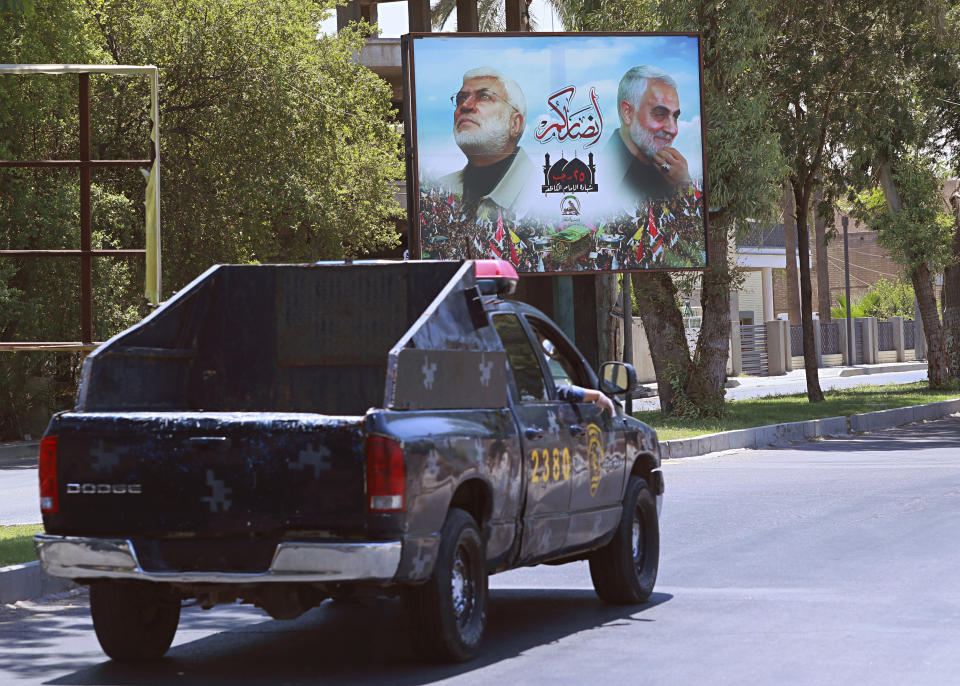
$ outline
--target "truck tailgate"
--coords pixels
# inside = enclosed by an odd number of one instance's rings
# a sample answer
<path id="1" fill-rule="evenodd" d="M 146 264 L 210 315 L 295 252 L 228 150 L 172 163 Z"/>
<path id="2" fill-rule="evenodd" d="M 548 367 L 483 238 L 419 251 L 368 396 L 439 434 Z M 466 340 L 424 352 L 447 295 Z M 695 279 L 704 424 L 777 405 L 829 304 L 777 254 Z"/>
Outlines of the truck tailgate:
<path id="1" fill-rule="evenodd" d="M 58 435 L 57 458 L 59 513 L 45 515 L 47 533 L 134 537 L 138 536 L 271 535 L 294 532 L 357 533 L 365 522 L 363 416 L 338 417 L 303 413 L 218 413 L 196 412 L 146 413 L 74 413 L 56 416 L 49 432 Z"/>

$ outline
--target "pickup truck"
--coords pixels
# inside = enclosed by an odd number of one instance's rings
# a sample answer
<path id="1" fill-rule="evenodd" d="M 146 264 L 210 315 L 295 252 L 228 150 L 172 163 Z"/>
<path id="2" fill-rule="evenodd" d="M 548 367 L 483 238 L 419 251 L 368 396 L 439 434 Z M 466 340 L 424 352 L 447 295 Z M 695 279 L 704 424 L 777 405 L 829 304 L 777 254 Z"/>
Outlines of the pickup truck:
<path id="1" fill-rule="evenodd" d="M 54 415 L 40 445 L 40 494 L 45 533 L 35 536 L 39 556 L 47 573 L 89 585 L 91 616 L 104 653 L 117 660 L 156 659 L 170 649 L 184 600 L 206 607 L 239 601 L 259 606 L 276 619 L 292 618 L 325 601 L 353 594 L 402 595 L 410 616 L 414 649 L 430 659 L 465 660 L 476 654 L 487 622 L 488 575 L 526 565 L 587 560 L 598 597 L 609 603 L 642 603 L 654 589 L 659 557 L 658 511 L 664 487 L 656 433 L 618 408 L 613 416 L 592 403 L 560 400 L 557 387 L 572 385 L 616 394 L 629 392 L 637 381 L 632 366 L 617 362 L 603 364 L 600 379 L 557 326 L 535 308 L 509 299 L 519 277 L 508 262 L 480 261 L 293 265 L 216 265 L 138 324 L 103 344 L 85 359 L 74 410 Z"/>

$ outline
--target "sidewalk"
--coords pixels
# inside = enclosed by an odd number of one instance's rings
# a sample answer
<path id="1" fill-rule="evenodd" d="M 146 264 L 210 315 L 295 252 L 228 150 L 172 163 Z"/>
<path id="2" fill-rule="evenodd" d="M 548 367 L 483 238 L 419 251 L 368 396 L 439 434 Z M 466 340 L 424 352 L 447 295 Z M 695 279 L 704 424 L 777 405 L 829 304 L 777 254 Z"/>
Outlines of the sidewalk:
<path id="1" fill-rule="evenodd" d="M 728 378 L 725 385 L 727 389 L 726 396 L 727 400 L 733 400 L 779 394 L 803 393 L 806 389 L 806 369 L 798 368 L 777 376 L 760 376 L 744 375 Z M 843 383 L 838 380 L 844 378 L 896 373 L 925 372 L 927 368 L 927 361 L 897 363 L 884 363 L 871 365 L 844 366 L 820 368 L 818 374 L 823 391 L 836 386 L 850 386 L 849 382 Z M 656 383 L 641 384 L 649 393 L 645 396 L 635 397 L 633 403 L 633 411 L 644 411 L 660 409 Z M 862 383 L 875 383 L 865 379 Z M 775 390 L 778 386 L 783 388 L 779 391 Z"/>
<path id="2" fill-rule="evenodd" d="M 834 378 L 927 370 L 928 366 L 927 361 L 914 361 L 916 362 L 886 363 L 867 365 L 827 367 L 818 369 L 818 375 L 821 380 Z M 726 388 L 745 387 L 757 387 L 784 384 L 793 381 L 800 381 L 805 382 L 806 372 L 804 368 L 799 368 L 777 376 L 758 376 L 744 375 L 727 379 Z"/>

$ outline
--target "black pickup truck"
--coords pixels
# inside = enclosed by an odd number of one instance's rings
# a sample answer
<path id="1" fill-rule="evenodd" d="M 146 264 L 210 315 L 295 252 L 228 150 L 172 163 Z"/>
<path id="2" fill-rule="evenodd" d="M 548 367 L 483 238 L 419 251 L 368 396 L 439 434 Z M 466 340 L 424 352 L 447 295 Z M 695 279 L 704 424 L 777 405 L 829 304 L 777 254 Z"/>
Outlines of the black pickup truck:
<path id="1" fill-rule="evenodd" d="M 591 403 L 558 400 L 561 384 L 626 393 L 636 382 L 632 367 L 618 362 L 601 366 L 602 382 L 562 332 L 541 311 L 505 298 L 516 284 L 517 274 L 506 261 L 214 266 L 140 323 L 97 348 L 84 362 L 75 410 L 54 415 L 40 446 L 41 507 L 46 533 L 35 537 L 40 559 L 48 573 L 89 585 L 92 620 L 102 648 L 114 660 L 152 659 L 165 654 L 176 632 L 182 600 L 193 600 L 206 608 L 239 600 L 255 604 L 276 618 L 293 618 L 327 599 L 364 592 L 402 594 L 408 605 L 415 649 L 427 656 L 461 661 L 475 655 L 486 624 L 488 574 L 528 565 L 587 560 L 597 595 L 610 603 L 640 603 L 653 591 L 659 559 L 658 509 L 664 488 L 656 432 L 618 410 L 614 417 Z"/>

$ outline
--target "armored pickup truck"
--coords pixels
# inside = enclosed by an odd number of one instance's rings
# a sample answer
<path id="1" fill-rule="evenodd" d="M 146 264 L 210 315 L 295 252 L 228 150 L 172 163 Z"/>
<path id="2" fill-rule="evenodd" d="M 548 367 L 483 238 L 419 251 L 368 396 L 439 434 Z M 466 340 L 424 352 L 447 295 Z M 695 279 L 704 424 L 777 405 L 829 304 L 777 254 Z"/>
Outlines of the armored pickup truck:
<path id="1" fill-rule="evenodd" d="M 664 488 L 656 433 L 617 408 L 615 415 L 593 403 L 561 400 L 558 387 L 600 389 L 612 396 L 630 391 L 637 380 L 630 364 L 606 363 L 597 376 L 567 337 L 542 312 L 509 298 L 518 279 L 512 264 L 492 261 L 218 266 L 211 268 L 137 325 L 106 342 L 85 359 L 74 410 L 55 414 L 41 442 L 39 479 L 44 531 L 35 541 L 45 571 L 89 586 L 92 621 L 102 649 L 115 660 L 158 659 L 171 646 L 184 600 L 205 607 L 239 601 L 255 604 L 277 619 L 292 618 L 325 601 L 359 593 L 400 594 L 408 607 L 415 650 L 430 659 L 466 660 L 477 652 L 487 621 L 488 575 L 522 566 L 587 560 L 596 593 L 609 603 L 642 603 L 653 590 L 659 559 L 658 511 Z"/>

